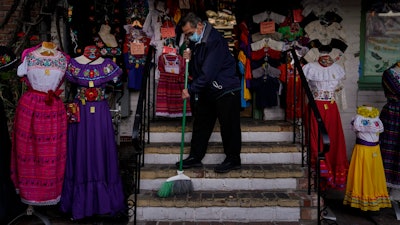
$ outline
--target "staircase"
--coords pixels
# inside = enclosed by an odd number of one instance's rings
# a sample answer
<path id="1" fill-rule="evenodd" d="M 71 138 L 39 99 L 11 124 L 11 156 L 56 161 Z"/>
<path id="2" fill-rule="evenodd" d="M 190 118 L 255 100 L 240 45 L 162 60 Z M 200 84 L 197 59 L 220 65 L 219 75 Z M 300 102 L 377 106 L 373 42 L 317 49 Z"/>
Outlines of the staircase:
<path id="1" fill-rule="evenodd" d="M 141 170 L 140 191 L 137 197 L 137 212 L 136 219 L 138 225 L 207 224 L 283 224 L 317 224 L 316 194 L 307 195 L 307 168 L 301 166 L 302 158 L 301 147 L 293 142 L 293 128 L 291 124 L 283 121 L 266 121 L 242 118 L 242 169 L 223 174 L 218 174 L 213 171 L 214 166 L 224 160 L 224 156 L 218 126 L 214 129 L 207 154 L 203 160 L 204 167 L 184 170 L 184 174 L 192 178 L 194 193 L 190 195 L 161 198 L 157 197 L 157 190 L 166 179 L 177 174 L 175 164 L 179 159 L 181 132 L 181 121 L 159 121 L 151 123 L 150 132 L 150 143 L 145 145 L 144 156 L 144 166 Z M 191 122 L 188 118 L 185 136 L 185 150 L 184 159 L 188 155 L 191 136 Z"/>

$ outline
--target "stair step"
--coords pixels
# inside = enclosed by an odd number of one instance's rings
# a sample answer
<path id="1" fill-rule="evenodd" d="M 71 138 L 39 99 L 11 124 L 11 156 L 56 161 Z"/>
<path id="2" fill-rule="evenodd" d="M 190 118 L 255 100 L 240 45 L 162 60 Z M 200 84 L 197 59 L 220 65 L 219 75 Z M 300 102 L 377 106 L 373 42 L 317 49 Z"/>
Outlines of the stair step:
<path id="1" fill-rule="evenodd" d="M 191 178 L 195 190 L 247 190 L 272 190 L 287 189 L 294 190 L 298 188 L 298 179 L 304 177 L 305 169 L 300 166 L 302 165 L 286 164 L 250 164 L 248 165 L 242 165 L 242 169 L 232 171 L 228 173 L 215 173 L 213 169 L 215 165 L 204 165 L 203 167 L 184 170 L 184 174 Z M 141 189 L 148 190 L 156 190 L 170 177 L 177 175 L 177 169 L 174 165 L 145 164 L 141 171 Z"/>
<path id="2" fill-rule="evenodd" d="M 241 169 L 232 171 L 228 173 L 214 173 L 213 168 L 217 165 L 209 164 L 204 164 L 203 167 L 186 169 L 184 172 L 187 176 L 194 178 L 207 178 L 211 179 L 216 178 L 273 178 L 304 177 L 305 167 L 304 168 L 299 164 L 254 164 L 242 165 Z M 167 178 L 176 175 L 176 165 L 145 164 L 141 169 L 141 179 L 150 179 Z"/>
<path id="3" fill-rule="evenodd" d="M 272 121 L 254 120 L 243 118 L 241 119 L 242 142 L 287 142 L 293 140 L 293 128 L 290 123 L 283 121 Z M 181 143 L 181 131 L 182 133 L 181 121 L 177 120 L 169 120 L 165 121 L 158 121 L 150 126 L 150 135 L 149 139 L 151 143 L 169 143 L 173 142 L 177 143 Z M 217 123 L 209 141 L 212 142 L 221 142 L 220 129 Z M 192 128 L 191 121 L 188 121 L 185 128 L 185 137 L 184 142 L 189 144 L 192 134 Z"/>
<path id="4" fill-rule="evenodd" d="M 293 128 L 289 122 L 283 121 L 270 121 L 258 120 L 246 118 L 241 118 L 241 128 L 242 132 L 287 132 L 285 131 L 292 132 Z M 153 123 L 151 125 L 149 128 L 151 133 L 155 132 L 156 133 L 165 132 L 163 133 L 170 132 L 182 132 L 182 123 L 180 119 L 171 119 L 169 120 L 160 120 Z M 185 132 L 192 132 L 192 120 L 187 120 L 185 128 Z M 218 120 L 214 129 L 214 132 L 219 132 L 220 130 L 219 125 L 218 127 Z"/>
<path id="5" fill-rule="evenodd" d="M 289 163 L 297 164 L 301 163 L 302 154 L 301 153 L 298 145 L 287 142 L 276 142 L 264 143 L 257 142 L 253 143 L 242 143 L 241 160 L 242 164 L 266 164 Z M 146 154 L 144 159 L 145 164 L 173 164 L 179 160 L 180 154 L 180 147 L 179 143 L 153 143 L 146 146 L 145 152 Z M 203 164 L 219 164 L 225 159 L 225 155 L 223 152 L 223 148 L 221 143 L 210 143 L 206 156 L 202 159 Z M 184 153 L 183 157 L 187 158 L 190 149 L 189 144 L 186 144 L 184 148 Z"/>
<path id="6" fill-rule="evenodd" d="M 294 152 L 300 152 L 301 150 L 299 144 L 293 144 L 291 140 L 287 142 L 242 142 L 242 148 L 241 153 L 273 153 Z M 146 154 L 172 154 L 179 153 L 180 149 L 180 143 L 150 143 L 146 144 L 145 151 Z M 207 154 L 212 153 L 223 153 L 223 147 L 221 142 L 210 142 L 207 150 Z M 184 149 L 184 153 L 187 154 L 189 153 L 190 143 L 185 143 Z"/>
<path id="7" fill-rule="evenodd" d="M 300 195 L 294 192 L 289 193 L 284 191 L 280 192 L 254 191 L 243 190 L 243 191 L 233 190 L 235 191 L 196 191 L 191 194 L 180 196 L 176 196 L 165 198 L 158 198 L 156 191 L 143 191 L 138 195 L 137 206 L 137 218 L 140 222 L 141 220 L 170 221 L 225 221 L 245 222 L 276 221 L 298 221 L 300 217 L 300 207 L 302 200 L 301 193 Z"/>

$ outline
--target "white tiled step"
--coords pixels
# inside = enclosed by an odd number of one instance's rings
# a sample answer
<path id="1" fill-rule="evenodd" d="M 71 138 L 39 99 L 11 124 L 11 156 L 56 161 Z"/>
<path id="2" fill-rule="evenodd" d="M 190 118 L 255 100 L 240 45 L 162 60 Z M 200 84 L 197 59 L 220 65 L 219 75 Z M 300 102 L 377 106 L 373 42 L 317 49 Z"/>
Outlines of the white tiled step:
<path id="1" fill-rule="evenodd" d="M 297 164 L 301 163 L 301 152 L 285 152 L 281 153 L 241 153 L 241 164 L 266 164 L 289 163 Z M 177 154 L 146 154 L 144 160 L 145 164 L 174 164 L 178 161 L 180 156 L 179 153 L 179 148 L 177 148 Z M 225 155 L 221 153 L 210 153 L 205 156 L 202 161 L 203 164 L 219 164 L 225 159 Z M 184 154 L 184 158 L 186 158 L 188 154 Z"/>
<path id="2" fill-rule="evenodd" d="M 242 132 L 242 142 L 283 142 L 292 141 L 293 137 L 293 133 L 289 131 L 271 132 Z M 150 141 L 153 143 L 176 143 L 181 142 L 181 132 L 150 132 Z M 213 132 L 210 138 L 209 142 L 221 142 L 221 136 L 219 132 Z M 191 132 L 185 132 L 185 142 L 188 143 L 190 142 L 192 134 Z"/>
<path id="3" fill-rule="evenodd" d="M 184 207 L 180 208 L 170 207 L 166 208 L 162 207 L 137 207 L 137 218 L 140 222 L 142 220 L 165 221 L 221 221 L 226 222 L 230 221 L 247 223 L 245 222 L 255 222 L 259 221 L 263 222 L 272 221 L 276 222 L 279 221 L 285 222 L 298 221 L 300 218 L 300 208 L 296 207 L 288 207 L 273 206 L 269 207 L 253 207 L 249 208 L 239 207 L 210 207 L 190 208 Z"/>
<path id="4" fill-rule="evenodd" d="M 272 179 L 260 178 L 261 179 L 253 178 L 223 178 L 211 179 L 203 178 L 199 179 L 195 178 L 191 178 L 194 190 L 197 191 L 220 191 L 243 190 L 276 190 L 283 189 L 287 190 L 289 189 L 294 190 L 297 186 L 297 180 L 294 178 L 276 178 Z M 161 186 L 167 179 L 142 179 L 140 188 L 143 190 L 158 190 Z"/>

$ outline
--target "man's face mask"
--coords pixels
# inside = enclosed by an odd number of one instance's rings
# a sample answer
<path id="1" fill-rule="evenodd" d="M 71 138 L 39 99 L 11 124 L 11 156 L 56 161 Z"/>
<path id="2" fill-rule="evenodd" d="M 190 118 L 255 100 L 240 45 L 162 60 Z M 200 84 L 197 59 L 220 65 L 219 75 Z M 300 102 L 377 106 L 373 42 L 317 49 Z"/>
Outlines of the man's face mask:
<path id="1" fill-rule="evenodd" d="M 189 35 L 189 39 L 194 42 L 198 42 L 200 39 L 200 35 L 196 32 L 194 32 L 190 37 Z"/>

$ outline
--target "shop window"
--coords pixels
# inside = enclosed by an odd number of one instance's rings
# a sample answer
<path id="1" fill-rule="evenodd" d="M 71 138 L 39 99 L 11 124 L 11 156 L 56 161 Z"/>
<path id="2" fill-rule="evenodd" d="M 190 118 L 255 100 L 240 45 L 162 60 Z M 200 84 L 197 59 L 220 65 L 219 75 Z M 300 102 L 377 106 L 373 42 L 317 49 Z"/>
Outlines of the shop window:
<path id="1" fill-rule="evenodd" d="M 381 79 L 383 71 L 390 67 L 400 60 L 400 13 L 398 9 L 398 3 L 392 4 L 374 3 L 370 3 L 364 0 L 362 4 L 362 9 L 360 41 L 360 66 L 359 89 L 362 90 L 382 90 Z"/>

